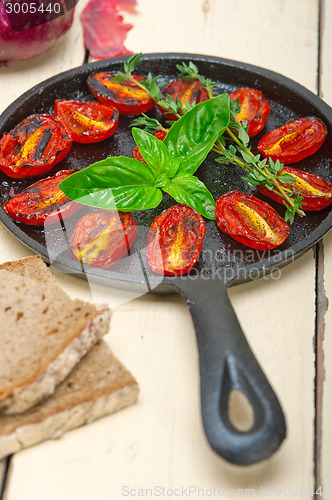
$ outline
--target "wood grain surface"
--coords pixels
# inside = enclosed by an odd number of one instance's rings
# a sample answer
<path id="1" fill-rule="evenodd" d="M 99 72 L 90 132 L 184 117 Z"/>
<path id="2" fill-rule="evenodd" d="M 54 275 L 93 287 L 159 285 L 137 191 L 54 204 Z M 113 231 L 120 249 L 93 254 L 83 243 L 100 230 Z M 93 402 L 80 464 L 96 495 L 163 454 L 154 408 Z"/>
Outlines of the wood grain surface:
<path id="1" fill-rule="evenodd" d="M 317 298 L 323 305 L 324 316 L 321 319 L 322 337 L 321 370 L 322 374 L 321 391 L 322 389 L 321 427 L 319 431 L 321 434 L 319 471 L 322 484 L 327 486 L 326 494 L 332 496 L 332 482 L 331 478 L 332 460 L 332 429 L 331 425 L 332 403 L 332 231 L 324 238 L 322 249 L 323 267 L 323 277 L 321 277 L 321 295 Z M 328 0 L 323 0 L 321 7 L 322 11 L 320 65 L 321 66 L 320 77 L 320 96 L 332 107 L 332 59 L 331 55 L 332 45 L 332 3 Z"/>
<path id="2" fill-rule="evenodd" d="M 44 443 L 17 454 L 12 458 L 10 479 L 6 489 L 6 500 L 77 500 L 115 500 L 138 493 L 139 488 L 173 490 L 192 492 L 191 498 L 199 498 L 210 489 L 227 496 L 312 497 L 312 490 L 322 485 L 331 490 L 332 436 L 330 417 L 332 410 L 332 313 L 332 235 L 328 234 L 319 252 L 311 250 L 278 274 L 230 289 L 230 298 L 251 346 L 279 397 L 287 419 L 288 436 L 278 452 L 265 462 L 249 467 L 231 466 L 213 453 L 205 440 L 200 414 L 198 360 L 194 329 L 186 304 L 179 296 L 145 296 L 129 301 L 127 296 L 114 306 L 111 331 L 106 339 L 113 350 L 139 380 L 141 392 L 138 404 L 119 413 L 67 434 L 59 440 Z M 332 104 L 331 24 L 332 6 L 330 0 L 250 0 L 167 0 L 139 0 L 135 13 L 125 13 L 125 20 L 135 26 L 128 34 L 126 46 L 134 52 L 183 52 L 209 54 L 255 64 L 281 73 L 297 81 Z M 84 55 L 80 22 L 77 14 L 75 24 L 67 35 L 49 53 L 27 62 L 11 64 L 0 70 L 0 111 L 25 90 L 49 76 L 82 63 Z M 55 271 L 56 279 L 70 295 L 91 300 L 101 294 L 87 283 Z M 4 261 L 28 255 L 29 251 L 4 228 L 0 226 L 0 260 Z M 325 312 L 321 310 L 319 351 L 315 349 L 317 334 L 316 305 L 325 297 L 329 304 Z M 315 391 L 318 387 L 321 395 L 319 429 L 317 423 Z M 114 304 L 118 294 L 111 290 L 107 300 Z M 5 463 L 0 462 L 0 485 Z M 320 374 L 318 379 L 315 364 L 318 359 Z M 79 11 L 88 1 L 80 0 Z"/>

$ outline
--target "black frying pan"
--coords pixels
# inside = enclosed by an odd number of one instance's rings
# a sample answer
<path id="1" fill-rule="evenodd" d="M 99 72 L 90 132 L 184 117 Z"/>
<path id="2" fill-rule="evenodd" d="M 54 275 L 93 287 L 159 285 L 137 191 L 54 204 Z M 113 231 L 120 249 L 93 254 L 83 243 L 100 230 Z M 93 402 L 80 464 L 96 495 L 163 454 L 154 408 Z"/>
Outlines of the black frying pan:
<path id="1" fill-rule="evenodd" d="M 268 273 L 290 262 L 310 248 L 330 229 L 332 222 L 331 209 L 309 214 L 303 219 L 297 219 L 286 242 L 278 249 L 267 252 L 252 250 L 236 242 L 220 232 L 214 221 L 207 221 L 207 231 L 199 261 L 187 276 L 161 279 L 150 271 L 145 258 L 146 233 L 154 217 L 164 209 L 174 204 L 174 200 L 166 195 L 158 209 L 133 213 L 139 230 L 137 238 L 129 256 L 107 270 L 89 268 L 81 269 L 80 265 L 72 260 L 67 247 L 67 240 L 81 212 L 72 217 L 64 227 L 55 227 L 46 234 L 42 228 L 27 226 L 14 222 L 1 210 L 0 218 L 10 231 L 33 250 L 43 255 L 45 259 L 59 264 L 68 272 L 73 272 L 107 284 L 153 292 L 180 292 L 185 296 L 195 325 L 200 361 L 202 414 L 204 427 L 209 443 L 216 452 L 230 462 L 247 465 L 266 459 L 279 447 L 285 436 L 285 421 L 279 402 L 249 347 L 227 296 L 227 287 Z M 264 133 L 298 117 L 312 115 L 320 117 L 332 133 L 332 110 L 316 96 L 301 86 L 275 73 L 245 64 L 218 58 L 187 54 L 148 54 L 138 69 L 142 75 L 150 71 L 155 75 L 161 74 L 171 80 L 177 73 L 175 64 L 192 59 L 198 66 L 201 73 L 218 82 L 217 92 L 229 92 L 244 85 L 261 89 L 271 105 L 271 113 Z M 43 82 L 27 92 L 8 107 L 0 118 L 0 133 L 8 131 L 30 113 L 52 111 L 55 98 L 71 98 L 92 99 L 85 82 L 91 72 L 121 69 L 123 57 L 79 67 Z M 122 154 L 130 156 L 134 145 L 128 125 L 131 119 L 121 116 L 120 125 L 112 138 L 95 145 L 74 144 L 69 155 L 55 170 L 78 167 L 83 168 L 107 156 Z M 216 198 L 232 189 L 254 193 L 241 178 L 242 172 L 234 166 L 216 164 L 212 152 L 197 173 Z M 254 411 L 254 423 L 250 431 L 240 432 L 232 424 L 228 415 L 228 398 L 233 389 L 239 390 L 248 397 Z M 332 181 L 331 155 L 331 142 L 329 138 L 316 154 L 302 161 L 300 167 Z M 11 180 L 0 174 L 0 200 L 2 204 L 15 192 L 30 184 L 31 180 Z M 282 215 L 283 209 L 279 204 L 270 202 Z M 254 151 L 261 134 L 251 141 Z"/>

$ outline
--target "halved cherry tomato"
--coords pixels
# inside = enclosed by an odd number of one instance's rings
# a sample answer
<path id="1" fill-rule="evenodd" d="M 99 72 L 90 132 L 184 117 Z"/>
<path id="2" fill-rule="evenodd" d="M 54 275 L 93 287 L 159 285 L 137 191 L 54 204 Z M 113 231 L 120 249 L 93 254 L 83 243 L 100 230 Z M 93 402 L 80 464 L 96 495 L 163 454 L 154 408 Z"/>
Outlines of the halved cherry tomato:
<path id="1" fill-rule="evenodd" d="M 319 119 L 315 117 L 305 117 L 294 121 L 290 121 L 281 127 L 266 134 L 258 143 L 258 149 L 264 157 L 271 157 L 273 161 L 280 160 L 280 162 L 288 164 L 296 162 L 306 157 L 311 155 L 318 150 L 325 140 L 327 135 L 327 129 L 324 123 Z"/>
<path id="2" fill-rule="evenodd" d="M 201 82 L 197 79 L 193 79 L 187 80 L 181 78 L 177 78 L 173 80 L 163 88 L 162 93 L 165 98 L 168 94 L 175 99 L 177 95 L 178 101 L 182 103 L 182 107 L 185 108 L 185 101 L 192 104 L 195 100 L 196 105 L 197 104 L 204 101 L 209 99 L 209 95 L 207 90 L 202 86 Z M 177 120 L 176 115 L 166 111 L 162 106 L 158 105 L 158 107 L 166 119 L 171 120 Z"/>
<path id="3" fill-rule="evenodd" d="M 280 174 L 287 173 L 291 174 L 295 178 L 294 182 L 285 184 L 280 182 L 281 185 L 292 190 L 303 198 L 303 203 L 305 203 L 301 208 L 306 211 L 318 211 L 323 209 L 332 204 L 332 183 L 329 182 L 314 174 L 312 174 L 296 169 L 292 167 L 284 166 Z M 263 186 L 257 186 L 257 190 L 266 196 L 282 204 L 283 204 L 283 198 L 276 193 L 272 192 Z"/>
<path id="4" fill-rule="evenodd" d="M 67 155 L 71 147 L 72 139 L 61 121 L 48 114 L 37 114 L 31 115 L 15 126 L 13 130 L 3 136 L 0 142 L 0 169 L 10 177 L 22 179 L 47 173 Z"/>
<path id="5" fill-rule="evenodd" d="M 106 268 L 113 264 L 126 255 L 135 239 L 137 234 L 137 230 L 134 219 L 131 213 L 127 213 L 107 210 L 99 210 L 87 214 L 78 221 L 70 240 L 69 249 L 74 259 L 82 264 L 100 268 Z"/>
<path id="6" fill-rule="evenodd" d="M 119 119 L 119 114 L 118 110 L 109 105 L 102 104 L 96 101 L 92 102 L 84 102 L 72 100 L 56 100 L 54 111 L 56 117 L 64 123 L 73 141 L 81 143 L 92 143 L 101 141 L 112 136 L 117 127 Z"/>
<path id="7" fill-rule="evenodd" d="M 134 115 L 148 112 L 150 110 L 154 107 L 155 102 L 147 92 L 131 81 L 120 82 L 112 81 L 112 78 L 117 77 L 116 73 L 103 72 L 90 75 L 87 80 L 87 85 L 94 96 L 102 103 L 109 104 L 118 110 L 120 114 L 129 115 Z M 139 82 L 145 79 L 138 75 L 132 75 L 133 79 Z"/>
<path id="8" fill-rule="evenodd" d="M 241 243 L 252 248 L 263 250 L 275 248 L 282 244 L 289 235 L 290 229 L 288 225 L 271 206 L 251 195 L 237 191 L 231 191 L 221 196 L 216 203 L 216 221 L 219 229 Z"/>
<path id="9" fill-rule="evenodd" d="M 270 112 L 270 106 L 268 102 L 261 92 L 257 89 L 244 87 L 236 90 L 229 97 L 234 101 L 239 98 L 239 103 L 241 107 L 240 113 L 236 115 L 239 121 L 247 121 L 249 138 L 258 134 L 264 127 Z"/>
<path id="10" fill-rule="evenodd" d="M 83 206 L 72 201 L 60 190 L 58 186 L 60 182 L 75 172 L 71 170 L 58 171 L 54 176 L 43 179 L 31 185 L 5 203 L 3 207 L 6 213 L 16 220 L 29 225 L 43 225 L 47 218 L 47 224 L 58 222 L 59 218 L 64 219 L 70 216 Z"/>
<path id="11" fill-rule="evenodd" d="M 133 158 L 137 159 L 137 160 L 145 162 L 141 154 L 138 146 L 135 146 L 133 149 L 132 154 Z M 163 130 L 160 130 L 153 134 L 154 136 L 155 137 L 160 140 L 164 140 L 167 134 L 167 132 Z"/>
<path id="12" fill-rule="evenodd" d="M 198 260 L 206 230 L 204 221 L 201 215 L 195 209 L 183 204 L 179 204 L 169 208 L 156 217 L 151 226 L 148 234 L 147 247 L 147 257 L 150 268 L 156 273 L 166 275 L 182 275 L 188 272 L 195 264 Z"/>

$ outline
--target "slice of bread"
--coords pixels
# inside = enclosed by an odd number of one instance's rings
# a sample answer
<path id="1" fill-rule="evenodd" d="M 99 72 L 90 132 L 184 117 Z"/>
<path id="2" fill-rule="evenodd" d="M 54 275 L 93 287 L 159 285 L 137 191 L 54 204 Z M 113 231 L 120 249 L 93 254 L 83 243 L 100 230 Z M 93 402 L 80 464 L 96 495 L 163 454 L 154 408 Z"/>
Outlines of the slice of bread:
<path id="1" fill-rule="evenodd" d="M 18 274 L 24 277 L 31 278 L 44 283 L 51 285 L 57 284 L 54 278 L 49 269 L 42 259 L 40 255 L 34 255 L 32 256 L 26 257 L 18 260 L 6 262 L 0 265 L 0 270 L 4 269 L 5 270 Z"/>
<path id="2" fill-rule="evenodd" d="M 36 256 L 13 263 L 2 264 L 0 271 L 0 319 L 1 323 L 0 336 L 0 411 L 8 415 L 24 412 L 53 393 L 57 385 L 62 382 L 80 360 L 99 339 L 109 331 L 110 317 L 110 310 L 106 308 L 98 311 L 95 306 L 77 299 L 73 300 L 58 286 L 40 257 Z"/>
<path id="3" fill-rule="evenodd" d="M 67 378 L 57 387 L 53 396 L 21 415 L 11 416 L 0 416 L 0 459 L 8 455 L 47 439 L 56 438 L 69 430 L 91 422 L 101 417 L 119 410 L 134 403 L 138 394 L 138 387 L 134 378 L 113 355 L 104 341 L 99 341 L 74 369 Z"/>

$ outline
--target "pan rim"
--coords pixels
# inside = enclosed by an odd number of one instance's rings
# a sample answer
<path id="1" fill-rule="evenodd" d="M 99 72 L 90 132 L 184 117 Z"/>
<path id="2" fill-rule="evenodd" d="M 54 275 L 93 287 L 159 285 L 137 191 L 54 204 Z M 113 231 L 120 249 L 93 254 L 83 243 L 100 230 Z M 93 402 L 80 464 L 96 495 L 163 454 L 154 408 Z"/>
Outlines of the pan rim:
<path id="1" fill-rule="evenodd" d="M 332 108 L 318 96 L 297 82 L 279 73 L 251 64 L 215 56 L 193 53 L 169 52 L 143 53 L 142 62 L 146 62 L 164 59 L 177 61 L 188 60 L 222 65 L 227 67 L 240 69 L 274 81 L 277 86 L 286 87 L 295 92 L 305 100 L 313 102 L 314 105 L 325 118 L 330 129 L 332 128 Z M 239 284 L 245 281 L 251 280 L 250 276 L 253 269 L 258 270 L 261 274 L 268 273 L 276 267 L 282 267 L 300 256 L 314 246 L 327 232 L 332 226 L 332 211 L 307 237 L 303 248 L 303 239 L 293 245 L 291 258 L 289 258 L 289 249 L 278 251 L 278 262 L 271 261 L 271 257 L 264 258 L 258 262 L 244 266 L 241 275 L 228 279 L 224 276 L 225 284 Z M 4 129 L 4 125 L 10 118 L 14 110 L 21 106 L 29 97 L 58 83 L 78 74 L 90 73 L 97 70 L 104 69 L 109 65 L 121 64 L 129 57 L 121 56 L 85 64 L 55 75 L 37 84 L 25 92 L 7 107 L 0 116 L 0 129 Z M 45 261 L 50 262 L 47 250 L 48 249 L 23 232 L 1 208 L 0 213 L 0 220 L 9 231 L 31 250 L 42 255 Z M 105 276 L 105 270 L 91 268 L 88 273 L 90 277 L 118 283 L 122 285 L 129 283 L 145 284 L 145 282 L 134 281 L 125 275 L 113 276 Z M 86 277 L 79 263 L 67 259 L 60 255 L 57 259 L 57 264 L 80 277 Z M 173 287 L 178 285 L 179 278 L 183 281 L 183 277 L 164 277 L 162 284 Z"/>

